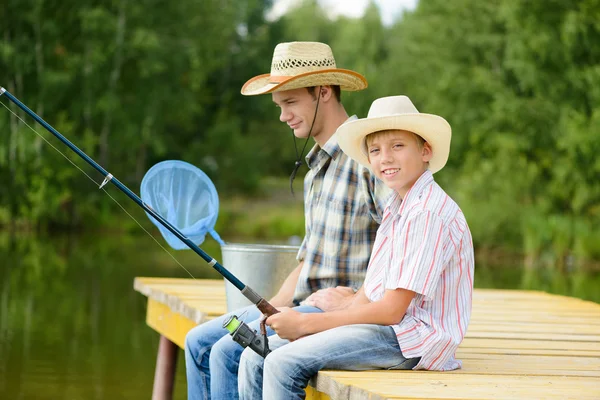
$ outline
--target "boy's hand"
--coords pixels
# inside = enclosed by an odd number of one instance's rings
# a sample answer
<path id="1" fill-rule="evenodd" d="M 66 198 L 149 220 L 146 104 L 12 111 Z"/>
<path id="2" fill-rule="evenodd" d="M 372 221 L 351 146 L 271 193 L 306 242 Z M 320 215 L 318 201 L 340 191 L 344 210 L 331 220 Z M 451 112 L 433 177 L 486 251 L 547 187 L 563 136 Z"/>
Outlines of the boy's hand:
<path id="1" fill-rule="evenodd" d="M 290 309 L 290 307 L 285 307 L 285 306 L 283 307 L 274 307 L 280 312 L 284 312 Z M 265 321 L 265 323 L 268 317 L 264 314 L 261 314 L 260 321 Z"/>
<path id="2" fill-rule="evenodd" d="M 271 316 L 266 320 L 266 324 L 272 328 L 277 334 L 281 338 L 293 341 L 305 335 L 305 333 L 302 327 L 303 316 L 306 315 L 289 308 L 280 308 L 281 312 Z"/>
<path id="3" fill-rule="evenodd" d="M 353 289 L 349 287 L 337 286 L 338 287 L 322 289 L 310 295 L 303 303 L 304 304 L 316 307 L 326 312 L 345 309 L 349 307 L 352 302 L 353 297 L 355 293 Z"/>

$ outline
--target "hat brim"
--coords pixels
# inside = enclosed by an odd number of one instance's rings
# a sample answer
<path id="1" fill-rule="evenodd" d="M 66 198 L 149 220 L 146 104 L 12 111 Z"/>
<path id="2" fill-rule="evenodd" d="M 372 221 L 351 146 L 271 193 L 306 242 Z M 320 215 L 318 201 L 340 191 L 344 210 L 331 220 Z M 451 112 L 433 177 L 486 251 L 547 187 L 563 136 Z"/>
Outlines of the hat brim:
<path id="1" fill-rule="evenodd" d="M 368 84 L 365 78 L 360 74 L 354 71 L 336 68 L 336 69 L 321 70 L 308 72 L 290 77 L 284 81 L 275 83 L 271 81 L 271 74 L 260 75 L 250 79 L 242 86 L 241 93 L 248 96 L 309 87 L 329 85 L 339 85 L 341 90 L 348 91 L 358 91 L 367 88 Z"/>
<path id="2" fill-rule="evenodd" d="M 451 127 L 445 119 L 437 115 L 417 113 L 361 119 L 347 122 L 338 128 L 336 135 L 340 147 L 348 156 L 367 168 L 372 169 L 363 143 L 368 134 L 384 130 L 404 130 L 412 132 L 420 136 L 429 143 L 432 149 L 432 157 L 429 163 L 429 170 L 433 173 L 437 172 L 445 166 L 449 156 L 451 136 Z"/>

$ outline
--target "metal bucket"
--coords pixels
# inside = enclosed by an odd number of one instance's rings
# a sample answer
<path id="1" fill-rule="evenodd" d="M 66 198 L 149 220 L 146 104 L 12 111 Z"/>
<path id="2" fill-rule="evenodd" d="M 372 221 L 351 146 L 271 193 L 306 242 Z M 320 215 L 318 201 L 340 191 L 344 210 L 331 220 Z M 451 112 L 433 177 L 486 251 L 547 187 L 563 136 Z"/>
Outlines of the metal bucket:
<path id="1" fill-rule="evenodd" d="M 221 246 L 223 266 L 227 269 L 241 281 L 267 300 L 276 294 L 287 277 L 299 264 L 295 257 L 299 250 L 299 246 L 256 244 L 241 244 L 227 243 Z M 234 285 L 226 281 L 226 288 L 227 310 L 232 311 L 251 304 Z"/>

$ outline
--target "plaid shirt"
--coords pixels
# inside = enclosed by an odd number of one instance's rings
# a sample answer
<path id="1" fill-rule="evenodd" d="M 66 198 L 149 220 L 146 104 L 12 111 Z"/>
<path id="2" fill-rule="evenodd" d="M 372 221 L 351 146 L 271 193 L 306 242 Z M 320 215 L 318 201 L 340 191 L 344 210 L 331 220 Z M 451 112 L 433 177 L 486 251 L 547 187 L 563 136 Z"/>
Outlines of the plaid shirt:
<path id="1" fill-rule="evenodd" d="M 341 286 L 348 286 L 357 290 L 363 283 L 371 251 L 387 200 L 392 192 L 367 169 L 351 159 L 340 150 L 335 133 L 322 148 L 317 143 L 305 157 L 310 170 L 304 180 L 305 236 L 296 259 L 305 261 L 295 289 L 294 300 L 297 304 L 316 291 L 322 288 Z"/>

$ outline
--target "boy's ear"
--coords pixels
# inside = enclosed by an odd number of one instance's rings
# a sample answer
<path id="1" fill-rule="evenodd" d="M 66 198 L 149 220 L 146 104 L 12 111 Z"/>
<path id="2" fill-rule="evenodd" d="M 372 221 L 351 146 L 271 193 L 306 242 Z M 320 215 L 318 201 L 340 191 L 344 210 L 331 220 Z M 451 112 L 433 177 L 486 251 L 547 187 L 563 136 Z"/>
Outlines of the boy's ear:
<path id="1" fill-rule="evenodd" d="M 321 86 L 319 90 L 319 94 L 321 97 L 321 101 L 327 101 L 331 98 L 333 94 L 333 90 L 331 86 Z"/>
<path id="2" fill-rule="evenodd" d="M 433 152 L 431 147 L 429 143 L 427 142 L 426 141 L 423 145 L 422 152 L 422 158 L 423 162 L 429 162 L 431 159 L 433 155 Z"/>

